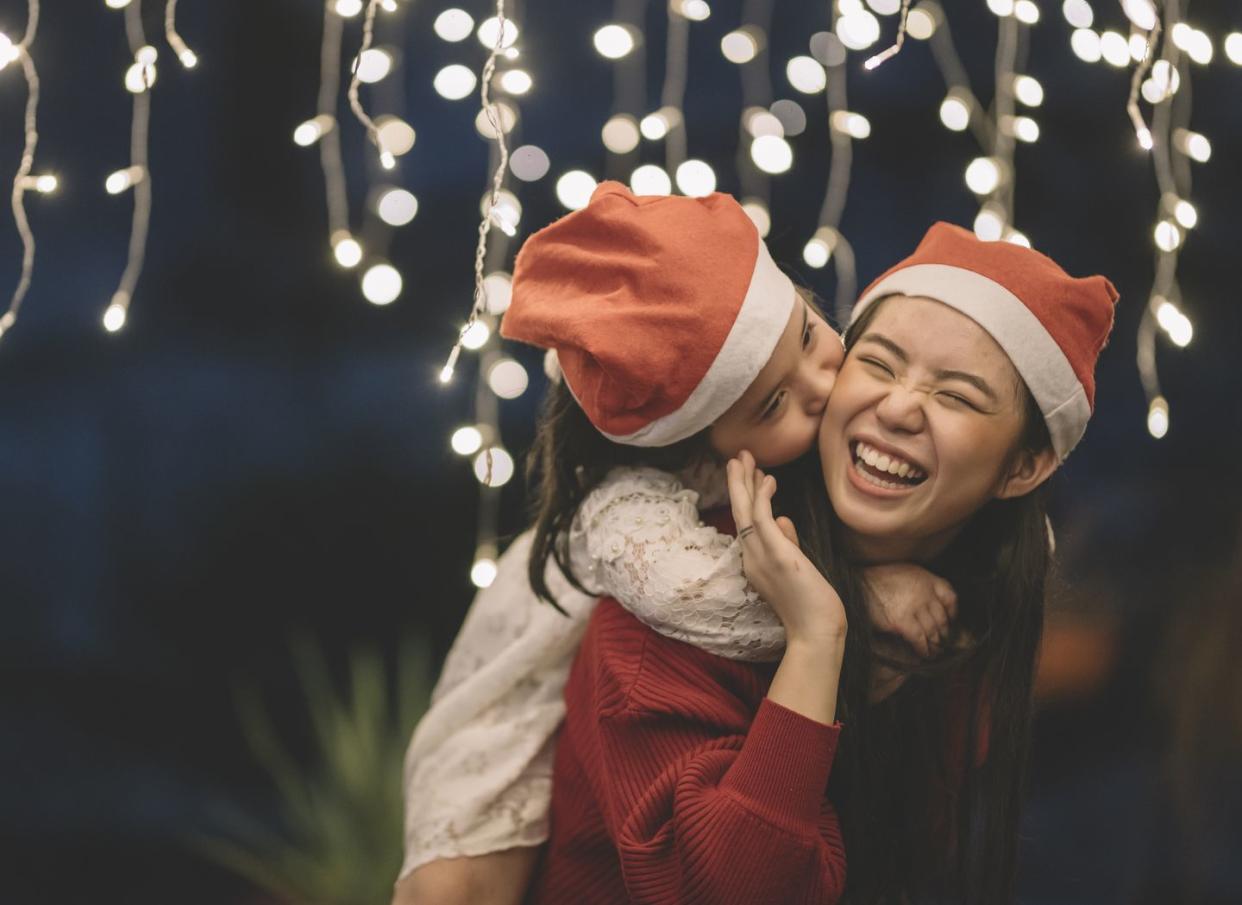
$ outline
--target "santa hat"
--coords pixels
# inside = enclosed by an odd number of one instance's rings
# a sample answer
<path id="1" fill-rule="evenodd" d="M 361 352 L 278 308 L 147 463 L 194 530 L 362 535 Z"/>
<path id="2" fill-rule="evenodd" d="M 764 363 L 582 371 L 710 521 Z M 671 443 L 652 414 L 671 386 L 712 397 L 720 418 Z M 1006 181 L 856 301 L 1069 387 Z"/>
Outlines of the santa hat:
<path id="1" fill-rule="evenodd" d="M 665 446 L 691 436 L 711 425 L 742 396 L 771 356 L 793 310 L 796 296 L 792 282 L 774 263 L 753 222 L 734 198 L 718 192 L 704 197 L 636 196 L 618 182 L 603 182 L 597 187 L 588 205 L 529 237 L 516 260 L 511 303 L 501 325 L 502 336 L 555 351 L 565 383 L 594 426 L 613 442 L 646 447 Z"/>
<path id="2" fill-rule="evenodd" d="M 862 293 L 851 316 L 856 321 L 873 302 L 892 294 L 931 298 L 964 313 L 985 329 L 1005 351 L 1036 400 L 1046 422 L 1055 450 L 1063 460 L 1081 439 L 1094 406 L 1094 366 L 1112 327 L 1117 291 L 1104 276 L 1073 278 L 1047 256 L 1010 242 L 983 242 L 969 231 L 947 223 L 935 223 L 912 255 L 887 271 Z"/>

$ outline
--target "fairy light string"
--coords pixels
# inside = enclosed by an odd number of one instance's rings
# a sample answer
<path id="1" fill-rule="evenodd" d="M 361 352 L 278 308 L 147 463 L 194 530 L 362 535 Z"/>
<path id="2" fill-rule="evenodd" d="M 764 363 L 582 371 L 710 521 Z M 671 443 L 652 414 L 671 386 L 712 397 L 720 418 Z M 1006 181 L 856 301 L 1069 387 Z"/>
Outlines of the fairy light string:
<path id="1" fill-rule="evenodd" d="M 0 39 L 0 71 L 15 61 L 20 66 L 26 87 L 26 100 L 23 119 L 23 148 L 18 167 L 12 183 L 11 204 L 12 213 L 22 246 L 22 256 L 18 280 L 7 307 L 0 317 L 0 338 L 13 326 L 32 282 L 35 259 L 36 243 L 25 209 L 25 193 L 30 190 L 45 194 L 56 190 L 59 181 L 51 174 L 32 176 L 39 136 L 37 124 L 40 84 L 37 70 L 31 52 L 38 28 L 40 9 L 39 0 L 28 0 L 26 29 L 20 41 L 16 45 L 6 36 Z"/>

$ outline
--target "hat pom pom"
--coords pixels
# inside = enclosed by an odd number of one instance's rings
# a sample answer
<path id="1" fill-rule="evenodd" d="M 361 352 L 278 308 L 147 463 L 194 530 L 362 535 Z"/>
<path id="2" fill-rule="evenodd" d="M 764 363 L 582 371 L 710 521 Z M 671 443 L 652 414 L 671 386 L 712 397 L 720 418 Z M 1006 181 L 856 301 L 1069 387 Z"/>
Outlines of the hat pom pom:
<path id="1" fill-rule="evenodd" d="M 562 379 L 562 371 L 559 364 L 559 360 L 555 349 L 551 348 L 545 352 L 543 367 L 545 374 L 552 383 L 559 384 Z"/>

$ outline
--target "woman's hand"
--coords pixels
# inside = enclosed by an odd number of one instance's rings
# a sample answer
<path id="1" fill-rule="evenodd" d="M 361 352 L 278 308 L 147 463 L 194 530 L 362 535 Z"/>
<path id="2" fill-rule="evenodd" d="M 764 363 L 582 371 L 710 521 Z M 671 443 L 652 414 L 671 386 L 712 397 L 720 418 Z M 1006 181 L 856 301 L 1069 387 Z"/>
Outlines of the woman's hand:
<path id="1" fill-rule="evenodd" d="M 785 627 L 788 643 L 813 642 L 839 642 L 844 639 L 847 629 L 845 610 L 837 592 L 800 549 L 793 523 L 787 518 L 774 519 L 770 503 L 776 489 L 776 480 L 756 467 L 750 454 L 743 450 L 738 458 L 728 461 L 727 472 L 732 510 L 742 552 L 743 567 L 747 578 L 759 594 L 772 606 Z"/>
<path id="2" fill-rule="evenodd" d="M 878 632 L 897 636 L 906 642 L 924 659 L 939 653 L 947 639 L 957 614 L 957 597 L 950 583 L 917 565 L 899 563 L 869 567 L 865 573 L 867 588 L 866 603 L 872 627 Z"/>

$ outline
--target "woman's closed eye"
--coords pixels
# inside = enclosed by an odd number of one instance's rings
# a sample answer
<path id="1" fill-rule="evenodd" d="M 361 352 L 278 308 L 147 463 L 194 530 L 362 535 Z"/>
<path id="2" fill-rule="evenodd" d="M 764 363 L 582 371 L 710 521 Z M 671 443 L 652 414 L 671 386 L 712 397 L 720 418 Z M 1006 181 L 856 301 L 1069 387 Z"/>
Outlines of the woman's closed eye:
<path id="1" fill-rule="evenodd" d="M 859 361 L 888 376 L 895 376 L 893 369 L 882 361 L 872 357 L 861 357 Z"/>

